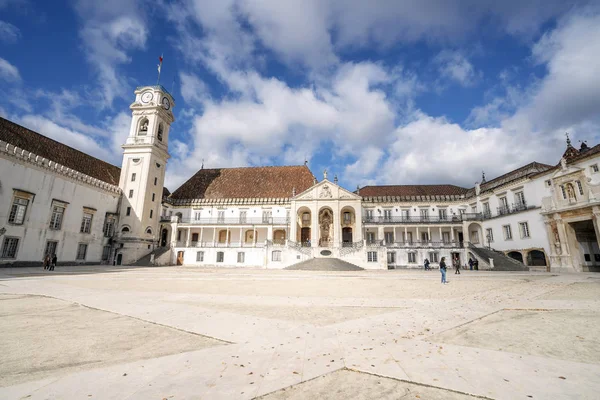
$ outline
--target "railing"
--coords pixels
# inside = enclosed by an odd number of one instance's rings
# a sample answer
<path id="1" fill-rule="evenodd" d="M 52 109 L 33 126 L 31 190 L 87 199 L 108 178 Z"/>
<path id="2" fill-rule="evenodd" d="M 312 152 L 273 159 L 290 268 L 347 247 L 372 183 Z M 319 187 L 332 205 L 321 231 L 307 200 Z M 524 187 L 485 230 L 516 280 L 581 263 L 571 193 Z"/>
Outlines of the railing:
<path id="1" fill-rule="evenodd" d="M 255 247 L 260 248 L 266 247 L 264 242 L 249 243 L 245 242 L 222 242 L 204 241 L 190 242 L 189 246 L 186 246 L 186 242 L 182 241 L 177 241 L 175 247 L 200 248 L 251 248 Z"/>
<path id="2" fill-rule="evenodd" d="M 366 243 L 366 247 L 380 247 L 384 246 L 384 241 L 382 240 L 367 240 Z"/>
<path id="3" fill-rule="evenodd" d="M 464 221 L 479 220 L 483 219 L 482 213 L 464 213 L 460 215 L 444 216 L 393 216 L 367 217 L 363 218 L 363 224 L 403 224 L 426 223 L 460 223 Z"/>
<path id="4" fill-rule="evenodd" d="M 312 254 L 312 249 L 308 246 L 305 245 L 305 243 L 300 243 L 289 240 L 288 239 L 287 244 L 288 248 L 295 250 L 302 254 L 309 256 Z"/>
<path id="5" fill-rule="evenodd" d="M 506 215 L 523 211 L 525 211 L 533 207 L 528 207 L 526 203 L 524 202 L 518 202 L 520 203 L 511 204 L 513 205 L 509 207 L 508 205 L 504 206 L 501 206 L 497 208 L 497 215 L 499 216 Z"/>
<path id="6" fill-rule="evenodd" d="M 355 242 L 343 242 L 341 243 L 340 256 L 345 256 L 354 252 L 358 251 L 364 247 L 364 242 L 362 241 L 359 241 Z"/>
<path id="7" fill-rule="evenodd" d="M 414 241 L 412 242 L 401 242 L 385 243 L 385 246 L 389 248 L 464 248 L 464 242 L 456 241 Z"/>
<path id="8" fill-rule="evenodd" d="M 244 218 L 222 218 L 216 217 L 214 218 L 203 218 L 199 219 L 187 218 L 180 218 L 179 222 L 187 224 L 210 225 L 285 225 L 289 223 L 289 219 L 285 217 L 273 217 L 263 218 L 259 217 L 253 218 L 248 217 Z"/>

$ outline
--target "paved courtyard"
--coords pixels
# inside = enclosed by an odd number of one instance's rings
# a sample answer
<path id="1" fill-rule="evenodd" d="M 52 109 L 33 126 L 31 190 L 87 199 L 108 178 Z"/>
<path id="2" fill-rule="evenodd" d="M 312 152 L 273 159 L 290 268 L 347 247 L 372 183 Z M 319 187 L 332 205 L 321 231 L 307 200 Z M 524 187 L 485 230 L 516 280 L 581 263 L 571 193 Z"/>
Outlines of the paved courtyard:
<path id="1" fill-rule="evenodd" d="M 39 269 L 0 269 L 0 398 L 5 399 L 278 399 L 476 399 L 597 399 L 600 388 L 600 274 L 498 273 L 465 270 L 461 275 L 449 274 L 450 285 L 441 285 L 438 271 L 377 271 L 333 272 L 226 269 L 216 270 L 187 267 L 138 268 L 90 267 L 65 267 L 49 272 Z"/>

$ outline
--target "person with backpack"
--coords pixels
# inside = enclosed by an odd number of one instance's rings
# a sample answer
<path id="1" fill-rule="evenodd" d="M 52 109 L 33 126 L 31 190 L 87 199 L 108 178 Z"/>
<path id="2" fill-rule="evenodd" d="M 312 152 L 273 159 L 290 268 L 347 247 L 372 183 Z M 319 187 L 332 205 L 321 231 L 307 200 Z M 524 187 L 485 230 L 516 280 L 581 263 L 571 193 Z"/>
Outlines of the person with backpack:
<path id="1" fill-rule="evenodd" d="M 448 283 L 446 280 L 446 271 L 447 269 L 445 261 L 445 257 L 442 257 L 440 261 L 439 266 L 441 274 L 441 282 L 442 284 L 446 284 Z"/>
<path id="2" fill-rule="evenodd" d="M 424 268 L 425 270 L 429 270 L 431 269 L 430 267 L 430 263 L 428 259 L 426 258 L 424 261 Z"/>

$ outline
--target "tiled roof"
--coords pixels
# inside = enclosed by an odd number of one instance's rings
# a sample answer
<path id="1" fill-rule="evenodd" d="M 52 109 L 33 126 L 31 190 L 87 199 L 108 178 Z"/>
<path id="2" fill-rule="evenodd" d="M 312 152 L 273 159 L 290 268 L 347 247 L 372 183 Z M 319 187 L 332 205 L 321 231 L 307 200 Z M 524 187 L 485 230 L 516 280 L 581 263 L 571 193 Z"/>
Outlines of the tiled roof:
<path id="1" fill-rule="evenodd" d="M 361 197 L 383 197 L 387 196 L 394 197 L 421 196 L 459 196 L 466 193 L 467 189 L 453 185 L 443 184 L 437 185 L 398 185 L 376 186 L 366 186 L 358 190 Z"/>
<path id="2" fill-rule="evenodd" d="M 120 168 L 111 164 L 107 163 L 75 149 L 0 117 L 0 140 L 7 142 L 13 145 L 79 172 L 113 185 L 118 185 L 120 176 Z"/>
<path id="3" fill-rule="evenodd" d="M 536 162 L 532 162 L 524 166 L 509 172 L 491 180 L 484 183 L 480 186 L 482 192 L 492 190 L 500 186 L 521 178 L 528 177 L 542 173 L 555 167 L 549 165 Z"/>
<path id="4" fill-rule="evenodd" d="M 307 166 L 297 166 L 246 167 L 240 168 L 201 169 L 185 183 L 171 194 L 170 198 L 175 200 L 192 199 L 276 198 L 291 198 L 294 190 L 298 194 L 312 186 L 314 181 L 314 176 Z"/>

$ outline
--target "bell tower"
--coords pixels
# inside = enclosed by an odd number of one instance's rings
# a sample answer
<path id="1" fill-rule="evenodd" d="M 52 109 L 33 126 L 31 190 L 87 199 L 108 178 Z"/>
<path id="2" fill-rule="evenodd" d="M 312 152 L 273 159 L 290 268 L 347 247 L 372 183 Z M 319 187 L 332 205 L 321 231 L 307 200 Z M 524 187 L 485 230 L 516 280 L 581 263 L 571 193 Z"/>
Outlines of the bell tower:
<path id="1" fill-rule="evenodd" d="M 119 185 L 122 191 L 122 197 L 119 215 L 117 261 L 124 265 L 131 264 L 152 251 L 159 236 L 159 224 L 166 165 L 170 156 L 168 152 L 168 141 L 170 126 L 174 121 L 173 112 L 174 100 L 163 86 L 139 86 L 135 91 L 136 98 L 130 107 L 132 111 L 132 119 L 128 138 L 123 146 L 124 152 Z"/>

